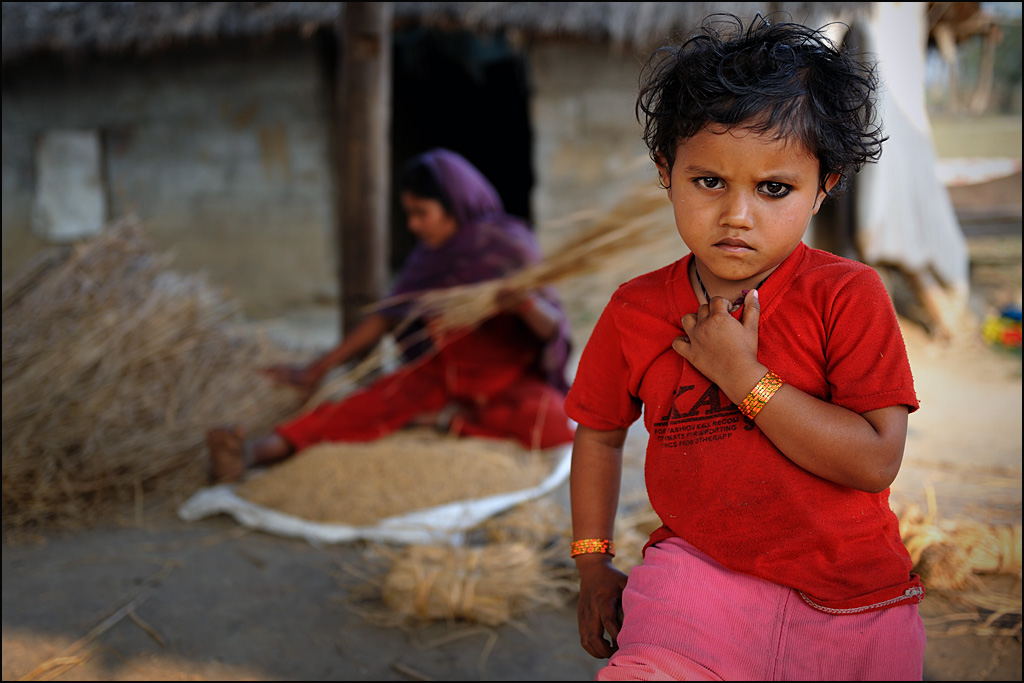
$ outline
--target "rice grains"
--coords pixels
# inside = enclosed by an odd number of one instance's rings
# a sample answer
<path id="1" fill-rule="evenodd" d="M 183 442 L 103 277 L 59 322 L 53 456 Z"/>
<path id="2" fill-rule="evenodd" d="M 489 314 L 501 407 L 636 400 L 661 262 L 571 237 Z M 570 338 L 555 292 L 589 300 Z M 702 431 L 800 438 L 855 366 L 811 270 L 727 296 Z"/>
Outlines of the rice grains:
<path id="1" fill-rule="evenodd" d="M 251 502 L 311 521 L 359 526 L 372 524 L 386 518 L 429 507 L 529 488 L 538 485 L 552 470 L 552 457 L 544 451 L 531 452 L 510 441 L 439 434 L 429 429 L 408 429 L 368 443 L 322 443 L 308 448 L 267 471 L 238 485 L 235 493 Z"/>

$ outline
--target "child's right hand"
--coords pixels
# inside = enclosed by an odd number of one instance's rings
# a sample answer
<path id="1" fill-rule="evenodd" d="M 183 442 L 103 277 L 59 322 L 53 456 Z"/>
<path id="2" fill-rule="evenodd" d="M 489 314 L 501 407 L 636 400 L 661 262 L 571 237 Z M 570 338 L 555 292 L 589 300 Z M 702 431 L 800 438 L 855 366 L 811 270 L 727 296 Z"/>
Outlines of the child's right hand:
<path id="1" fill-rule="evenodd" d="M 578 608 L 578 627 L 583 648 L 595 658 L 608 659 L 617 648 L 617 637 L 622 623 L 621 598 L 623 590 L 626 584 L 627 576 L 613 566 L 610 555 L 602 554 L 577 555 L 576 562 L 580 578 L 580 588 Z M 611 638 L 610 642 L 605 636 L 605 632 Z"/>
<path id="2" fill-rule="evenodd" d="M 723 297 L 713 297 L 709 304 L 701 305 L 697 312 L 684 315 L 681 321 L 683 333 L 673 341 L 672 348 L 722 390 L 735 403 L 741 402 L 750 388 L 768 371 L 757 359 L 760 305 L 756 288 L 745 295 L 745 305 L 741 317 L 738 321 L 730 309 L 731 303 Z"/>

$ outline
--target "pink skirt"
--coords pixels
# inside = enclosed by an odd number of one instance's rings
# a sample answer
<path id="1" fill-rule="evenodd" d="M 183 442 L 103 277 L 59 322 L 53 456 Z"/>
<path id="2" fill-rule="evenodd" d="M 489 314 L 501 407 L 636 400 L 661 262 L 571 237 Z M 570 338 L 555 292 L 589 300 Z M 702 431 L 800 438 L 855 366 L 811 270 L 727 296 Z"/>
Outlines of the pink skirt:
<path id="1" fill-rule="evenodd" d="M 680 538 L 670 538 L 647 550 L 643 564 L 632 568 L 623 596 L 624 621 L 617 640 L 618 648 L 595 680 L 922 680 L 926 636 L 916 603 L 851 615 L 830 615 L 808 605 L 796 590 L 727 569 Z"/>

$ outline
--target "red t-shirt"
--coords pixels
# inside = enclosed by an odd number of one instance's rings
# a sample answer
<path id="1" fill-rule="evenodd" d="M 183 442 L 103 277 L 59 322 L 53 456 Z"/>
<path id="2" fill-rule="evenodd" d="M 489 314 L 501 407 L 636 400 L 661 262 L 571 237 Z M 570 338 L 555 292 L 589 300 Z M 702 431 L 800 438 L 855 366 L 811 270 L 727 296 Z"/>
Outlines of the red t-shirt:
<path id="1" fill-rule="evenodd" d="M 923 590 L 900 536 L 898 521 L 888 504 L 888 492 L 866 493 L 828 481 L 795 465 L 713 384 L 670 347 L 682 331 L 680 319 L 700 306 L 687 277 L 690 256 L 624 284 L 613 295 L 584 350 L 565 407 L 569 416 L 582 425 L 601 430 L 626 428 L 643 414 L 649 436 L 645 472 L 648 495 L 664 526 L 652 534 L 649 544 L 675 534 L 729 568 L 797 589 L 818 608 L 837 612 L 860 611 L 920 600 Z M 918 409 L 908 358 L 891 300 L 876 272 L 866 265 L 800 244 L 759 289 L 760 304 L 758 360 L 793 386 L 813 396 L 860 413 L 895 405 Z"/>

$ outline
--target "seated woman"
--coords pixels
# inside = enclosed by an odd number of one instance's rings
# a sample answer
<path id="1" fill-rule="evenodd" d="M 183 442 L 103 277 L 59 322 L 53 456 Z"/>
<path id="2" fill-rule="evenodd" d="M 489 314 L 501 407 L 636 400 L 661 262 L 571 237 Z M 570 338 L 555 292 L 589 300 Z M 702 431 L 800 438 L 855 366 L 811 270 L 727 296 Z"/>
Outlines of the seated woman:
<path id="1" fill-rule="evenodd" d="M 452 434 L 511 439 L 528 448 L 547 448 L 572 442 L 574 431 L 563 409 L 570 338 L 568 319 L 555 292 L 547 287 L 531 295 L 502 291 L 496 296 L 500 312 L 474 328 L 441 335 L 423 333 L 430 330 L 429 321 L 420 320 L 400 333 L 395 327 L 409 316 L 413 302 L 392 305 L 368 316 L 332 350 L 306 367 L 277 366 L 268 370 L 273 377 L 308 391 L 316 387 L 329 370 L 375 345 L 386 334 L 395 331 L 405 362 L 399 369 L 340 400 L 326 402 L 294 420 L 278 425 L 270 434 L 248 441 L 237 426 L 217 428 L 207 434 L 212 480 L 218 483 L 239 480 L 247 467 L 282 460 L 318 442 L 371 441 L 411 425 L 433 424 Z M 506 213 L 496 189 L 468 160 L 449 150 L 435 149 L 413 159 L 405 168 L 398 187 L 409 230 L 418 238 L 389 297 L 400 299 L 424 291 L 475 283 L 500 277 L 539 261 L 541 254 L 533 234 L 523 221 Z"/>

